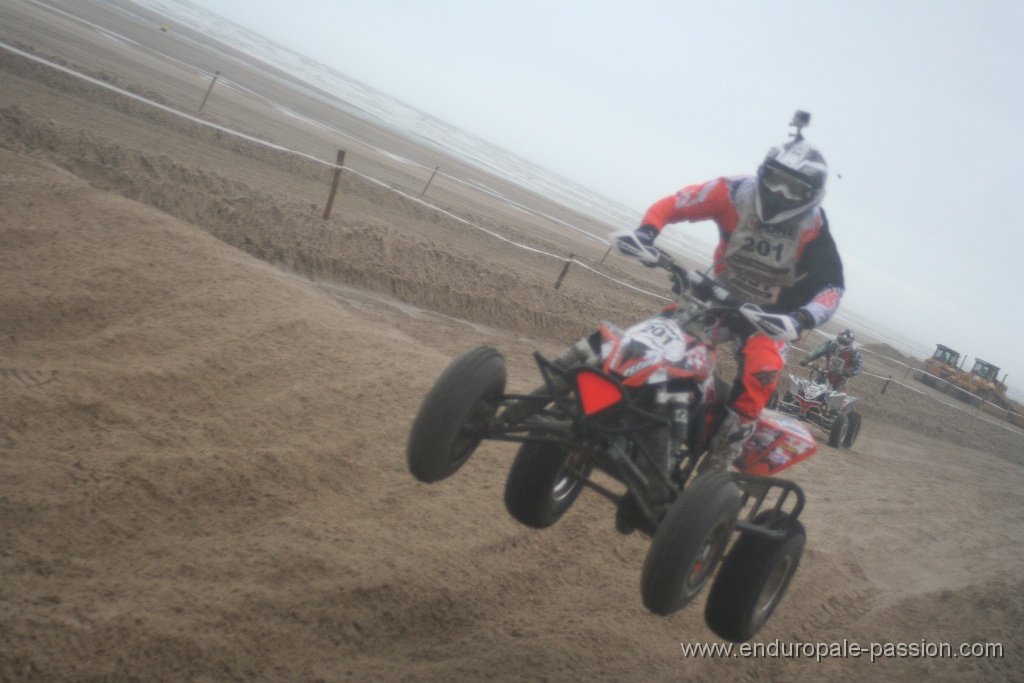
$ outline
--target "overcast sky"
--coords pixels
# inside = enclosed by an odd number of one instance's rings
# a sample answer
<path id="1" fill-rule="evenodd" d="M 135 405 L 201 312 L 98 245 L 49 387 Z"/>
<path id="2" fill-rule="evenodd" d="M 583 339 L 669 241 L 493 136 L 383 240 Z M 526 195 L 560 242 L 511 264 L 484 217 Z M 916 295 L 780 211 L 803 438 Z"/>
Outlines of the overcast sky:
<path id="1" fill-rule="evenodd" d="M 639 211 L 683 186 L 721 175 L 753 173 L 769 147 L 786 139 L 795 108 L 813 113 L 806 136 L 820 146 L 832 170 L 825 206 L 846 267 L 848 291 L 843 306 L 930 347 L 937 341 L 1004 367 L 1014 388 L 1024 390 L 1024 309 L 1017 298 L 1024 241 L 1024 72 L 1024 3 L 1017 0 L 919 1 L 735 0 L 723 3 L 670 0 L 593 1 L 529 0 L 495 3 L 484 0 L 292 0 L 283 3 L 246 0 L 191 0 L 201 6 L 503 148 Z M 712 225 L 681 226 L 709 242 L 715 237 Z"/>

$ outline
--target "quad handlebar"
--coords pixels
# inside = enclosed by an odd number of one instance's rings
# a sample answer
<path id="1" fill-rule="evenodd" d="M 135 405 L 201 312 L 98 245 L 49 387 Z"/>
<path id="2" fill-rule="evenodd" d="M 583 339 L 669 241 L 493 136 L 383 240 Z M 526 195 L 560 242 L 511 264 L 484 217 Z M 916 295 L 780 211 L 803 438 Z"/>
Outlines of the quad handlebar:
<path id="1" fill-rule="evenodd" d="M 806 366 L 808 373 L 808 380 L 815 383 L 828 383 L 828 374 L 824 368 L 818 363 L 814 363 Z"/>
<path id="2" fill-rule="evenodd" d="M 613 232 L 608 238 L 621 254 L 636 258 L 649 267 L 661 268 L 671 274 L 674 293 L 687 303 L 700 302 L 703 313 L 730 314 L 740 325 L 748 328 L 745 332 L 759 331 L 774 339 L 782 341 L 794 341 L 799 338 L 800 331 L 792 316 L 764 311 L 757 305 L 745 302 L 731 295 L 729 291 L 710 276 L 699 272 L 686 269 L 665 252 L 655 246 L 643 244 L 632 230 Z M 754 330 L 748 329 L 752 325 Z"/>
<path id="3" fill-rule="evenodd" d="M 689 290 L 702 301 L 709 303 L 713 301 L 730 308 L 739 308 L 743 303 L 732 297 L 727 289 L 705 274 L 687 269 L 677 262 L 668 254 L 655 246 L 643 244 L 636 236 L 634 232 L 626 230 L 612 233 L 609 238 L 620 253 L 639 260 L 649 267 L 658 268 L 668 271 L 672 278 L 674 292 L 678 295 L 685 289 Z"/>

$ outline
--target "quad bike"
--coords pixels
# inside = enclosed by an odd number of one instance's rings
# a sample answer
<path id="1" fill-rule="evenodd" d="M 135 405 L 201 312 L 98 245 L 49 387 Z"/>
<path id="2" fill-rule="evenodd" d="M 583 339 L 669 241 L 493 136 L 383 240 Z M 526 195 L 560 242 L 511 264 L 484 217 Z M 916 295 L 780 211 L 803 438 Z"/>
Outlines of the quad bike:
<path id="1" fill-rule="evenodd" d="M 782 413 L 796 416 L 819 426 L 828 433 L 828 444 L 835 448 L 851 448 L 855 442 L 861 429 L 862 419 L 860 413 L 851 409 L 861 400 L 845 393 L 833 390 L 830 385 L 827 372 L 817 365 L 811 365 L 807 380 L 790 374 L 790 389 L 780 397 L 777 392 L 769 402 L 768 407 Z"/>
<path id="2" fill-rule="evenodd" d="M 412 425 L 407 448 L 408 465 L 415 478 L 430 483 L 446 479 L 463 466 L 483 439 L 522 443 L 505 482 L 505 505 L 512 517 L 528 527 L 543 529 L 557 523 L 586 487 L 617 504 L 616 529 L 625 535 L 637 530 L 653 538 L 641 574 L 641 593 L 644 606 L 657 615 L 670 615 L 690 603 L 717 573 L 706 602 L 705 621 L 718 636 L 736 642 L 748 640 L 763 626 L 782 598 L 798 566 L 805 544 L 805 531 L 798 519 L 806 499 L 797 483 L 769 476 L 812 455 L 818 447 L 804 423 L 782 415 L 763 416 L 731 471 L 702 473 L 700 463 L 724 410 L 720 399 L 724 384 L 714 373 L 717 334 L 727 328 L 746 335 L 760 330 L 780 339 L 794 339 L 798 333 L 788 317 L 768 314 L 753 306 L 731 300 L 727 291 L 703 275 L 685 270 L 662 252 L 634 241 L 619 250 L 670 271 L 678 300 L 657 315 L 623 330 L 608 322 L 553 360 L 533 354 L 544 384 L 530 394 L 506 394 L 505 359 L 492 347 L 479 347 L 464 352 L 449 365 L 427 395 Z"/>

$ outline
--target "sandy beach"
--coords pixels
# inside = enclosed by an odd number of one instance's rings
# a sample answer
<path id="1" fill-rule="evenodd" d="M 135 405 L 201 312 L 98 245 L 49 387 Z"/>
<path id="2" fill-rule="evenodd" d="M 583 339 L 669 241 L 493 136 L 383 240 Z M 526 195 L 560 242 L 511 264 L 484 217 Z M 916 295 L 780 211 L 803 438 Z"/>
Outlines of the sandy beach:
<path id="1" fill-rule="evenodd" d="M 807 493 L 807 551 L 788 594 L 756 643 L 950 644 L 948 657 L 685 657 L 680 644 L 717 642 L 703 621 L 703 598 L 673 617 L 654 617 L 640 603 L 639 577 L 649 540 L 615 533 L 613 507 L 587 492 L 561 522 L 546 531 L 529 530 L 508 517 L 501 496 L 516 446 L 486 442 L 460 474 L 435 486 L 414 482 L 405 465 L 406 436 L 421 400 L 448 362 L 464 349 L 487 343 L 506 356 L 511 391 L 528 391 L 538 383 L 532 352 L 554 354 L 605 319 L 624 325 L 655 312 L 663 302 L 634 288 L 669 295 L 664 276 L 605 253 L 606 247 L 562 227 L 564 222 L 601 235 L 607 226 L 288 87 L 287 80 L 231 63 L 230 79 L 255 93 L 216 87 L 198 118 L 302 154 L 262 146 L 122 95 L 5 49 L 0 53 L 0 681 L 1019 681 L 1024 679 L 1024 438 L 896 383 L 906 372 L 885 344 L 870 344 L 865 375 L 849 387 L 863 401 L 864 431 L 851 451 L 821 446 L 818 454 L 788 471 Z M 0 42 L 195 117 L 224 46 L 203 53 L 207 38 L 128 4 L 10 0 L 0 4 Z M 322 219 L 338 148 L 347 152 L 331 218 Z M 997 644 L 1000 656 L 969 656 L 960 645 Z M 578 261 L 554 288 L 569 254 Z M 436 166 L 446 169 L 418 199 Z M 328 119 L 342 136 L 309 123 Z"/>

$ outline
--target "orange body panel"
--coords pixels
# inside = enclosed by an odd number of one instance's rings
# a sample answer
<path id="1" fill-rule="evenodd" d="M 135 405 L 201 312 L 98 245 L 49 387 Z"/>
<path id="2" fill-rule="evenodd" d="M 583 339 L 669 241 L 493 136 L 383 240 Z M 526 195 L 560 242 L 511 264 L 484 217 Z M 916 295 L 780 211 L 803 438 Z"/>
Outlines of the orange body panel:
<path id="1" fill-rule="evenodd" d="M 770 476 L 813 455 L 817 450 L 817 445 L 813 436 L 803 424 L 796 420 L 774 414 L 770 415 L 765 411 L 759 420 L 756 432 L 745 444 L 743 452 L 732 464 L 743 474 Z"/>

